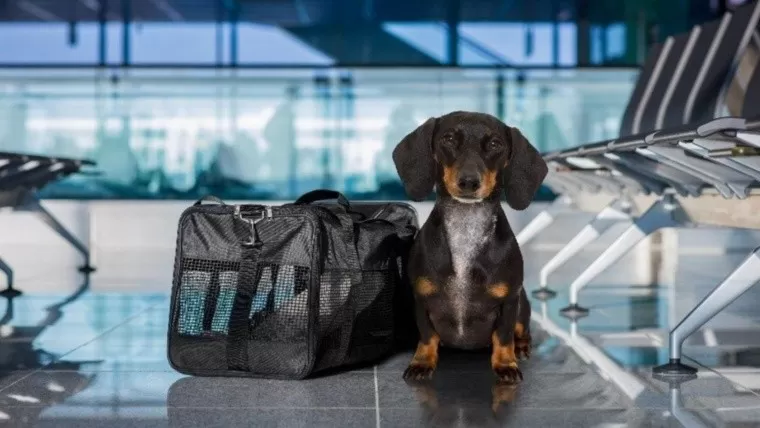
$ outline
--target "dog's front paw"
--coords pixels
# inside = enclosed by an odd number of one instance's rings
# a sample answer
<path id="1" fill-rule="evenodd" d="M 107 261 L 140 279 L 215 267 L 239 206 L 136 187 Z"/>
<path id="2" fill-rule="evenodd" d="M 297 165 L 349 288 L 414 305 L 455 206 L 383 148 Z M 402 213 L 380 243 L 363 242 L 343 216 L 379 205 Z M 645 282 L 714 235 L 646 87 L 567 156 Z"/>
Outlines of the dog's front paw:
<path id="1" fill-rule="evenodd" d="M 416 363 L 412 362 L 407 368 L 404 372 L 403 378 L 407 380 L 427 380 L 431 379 L 435 370 L 434 366 L 426 364 Z"/>
<path id="2" fill-rule="evenodd" d="M 500 381 L 510 385 L 514 385 L 520 383 L 523 379 L 523 375 L 519 368 L 515 365 L 506 365 L 502 366 L 496 366 L 492 368 L 494 372 Z"/>
<path id="3" fill-rule="evenodd" d="M 527 338 L 521 338 L 515 340 L 515 350 L 516 358 L 521 361 L 529 359 L 531 356 L 532 341 L 529 335 Z"/>

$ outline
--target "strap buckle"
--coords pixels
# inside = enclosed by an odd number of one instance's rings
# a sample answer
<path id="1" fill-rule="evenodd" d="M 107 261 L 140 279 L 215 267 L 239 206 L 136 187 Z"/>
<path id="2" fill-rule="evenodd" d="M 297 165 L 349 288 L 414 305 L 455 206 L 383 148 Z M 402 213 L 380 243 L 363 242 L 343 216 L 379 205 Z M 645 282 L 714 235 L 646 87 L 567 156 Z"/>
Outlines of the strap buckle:
<path id="1" fill-rule="evenodd" d="M 243 246 L 254 246 L 260 243 L 257 232 L 256 228 L 256 224 L 265 219 L 266 215 L 265 211 L 261 211 L 258 218 L 247 218 L 243 216 L 240 205 L 235 205 L 235 217 L 244 222 L 249 224 L 250 230 L 250 235 L 248 241 L 243 242 Z"/>

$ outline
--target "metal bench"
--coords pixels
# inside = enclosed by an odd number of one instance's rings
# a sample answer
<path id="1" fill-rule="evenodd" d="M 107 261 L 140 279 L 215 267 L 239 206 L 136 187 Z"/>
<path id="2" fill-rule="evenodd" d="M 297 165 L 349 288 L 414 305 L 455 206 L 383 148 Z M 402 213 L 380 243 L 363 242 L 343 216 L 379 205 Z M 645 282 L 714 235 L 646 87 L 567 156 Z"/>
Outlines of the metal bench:
<path id="1" fill-rule="evenodd" d="M 694 82 L 703 81 L 711 68 L 726 69 L 731 63 L 731 58 L 713 54 L 725 48 L 743 31 L 736 24 L 740 17 L 727 12 L 722 18 L 693 28 L 690 32 L 669 38 L 661 46 L 652 50 L 638 80 L 622 120 L 619 139 L 601 142 L 545 155 L 553 170 L 567 170 L 560 178 L 550 174 L 546 184 L 556 192 L 571 196 L 586 192 L 596 193 L 603 191 L 618 195 L 597 211 L 598 215 L 578 232 L 573 239 L 542 268 L 540 275 L 540 287 L 532 293 L 538 299 L 551 299 L 557 294 L 548 287 L 548 276 L 616 223 L 628 220 L 651 202 L 646 197 L 644 203 L 633 203 L 636 195 L 662 195 L 666 189 L 675 187 L 686 194 L 698 195 L 701 184 L 687 175 L 664 165 L 633 158 L 627 154 L 613 160 L 605 156 L 610 146 L 623 147 L 643 140 L 656 129 L 680 129 L 692 120 L 692 114 L 702 114 L 707 107 L 696 110 L 688 105 L 703 89 Z M 581 157 L 590 168 L 579 168 L 571 162 L 577 162 Z M 689 114 L 673 114 L 689 110 Z M 567 182 L 575 186 L 568 189 Z"/>
<path id="2" fill-rule="evenodd" d="M 82 272 L 91 273 L 94 269 L 90 264 L 90 250 L 64 226 L 42 204 L 36 192 L 50 183 L 79 172 L 83 167 L 95 165 L 93 161 L 0 152 L 0 208 L 10 208 L 16 211 L 22 211 L 33 212 L 45 223 L 74 247 L 84 258 L 84 264 L 78 269 Z M 0 296 L 11 297 L 19 295 L 20 291 L 14 288 L 14 277 L 12 268 L 0 258 L 0 271 L 4 272 L 7 278 L 7 288 L 0 292 Z"/>

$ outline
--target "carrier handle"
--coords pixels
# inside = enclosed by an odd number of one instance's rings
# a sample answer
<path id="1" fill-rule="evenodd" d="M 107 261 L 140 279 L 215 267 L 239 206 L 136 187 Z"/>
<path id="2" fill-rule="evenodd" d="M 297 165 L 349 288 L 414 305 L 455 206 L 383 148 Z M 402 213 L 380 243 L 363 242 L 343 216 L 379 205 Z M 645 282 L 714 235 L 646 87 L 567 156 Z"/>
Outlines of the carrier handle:
<path id="1" fill-rule="evenodd" d="M 337 200 L 337 203 L 347 210 L 350 210 L 350 204 L 347 198 L 341 193 L 337 191 L 326 189 L 318 189 L 306 193 L 299 197 L 295 202 L 296 205 L 310 204 L 318 201 L 329 200 Z"/>
<path id="2" fill-rule="evenodd" d="M 199 206 L 203 205 L 204 202 L 212 202 L 216 204 L 226 206 L 227 204 L 221 199 L 215 196 L 211 195 L 206 195 L 194 202 L 194 206 Z"/>

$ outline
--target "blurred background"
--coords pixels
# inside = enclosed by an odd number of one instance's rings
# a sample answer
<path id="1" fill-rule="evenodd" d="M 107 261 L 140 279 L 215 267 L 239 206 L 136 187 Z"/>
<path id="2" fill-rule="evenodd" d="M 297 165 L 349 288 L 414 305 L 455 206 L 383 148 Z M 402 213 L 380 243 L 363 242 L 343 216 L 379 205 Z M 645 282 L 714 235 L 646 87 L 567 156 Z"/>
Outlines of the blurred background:
<path id="1" fill-rule="evenodd" d="M 44 188 L 41 197 L 63 199 L 192 199 L 207 193 L 234 199 L 287 200 L 316 187 L 330 187 L 360 199 L 405 199 L 390 154 L 397 141 L 427 118 L 454 110 L 474 110 L 494 114 L 512 126 L 518 126 L 542 152 L 615 136 L 639 66 L 652 43 L 716 17 L 743 1 L 709 0 L 543 0 L 67 0 L 0 0 L 0 151 L 91 159 L 97 162 L 98 176 L 74 176 Z"/>

